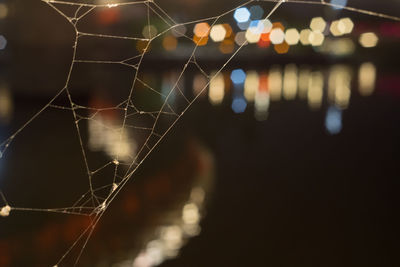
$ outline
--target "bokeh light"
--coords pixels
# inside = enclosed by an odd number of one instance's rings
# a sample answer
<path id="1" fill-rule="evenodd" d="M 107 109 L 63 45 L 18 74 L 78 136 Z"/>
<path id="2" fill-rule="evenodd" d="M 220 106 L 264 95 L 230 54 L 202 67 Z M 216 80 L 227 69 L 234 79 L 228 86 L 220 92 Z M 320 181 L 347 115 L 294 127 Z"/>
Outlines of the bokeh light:
<path id="1" fill-rule="evenodd" d="M 285 41 L 279 44 L 274 45 L 274 50 L 279 54 L 284 54 L 288 52 L 290 47 Z"/>
<path id="2" fill-rule="evenodd" d="M 143 27 L 142 33 L 145 38 L 150 39 L 156 36 L 158 31 L 157 32 L 157 28 L 153 25 L 147 25 Z"/>
<path id="3" fill-rule="evenodd" d="M 2 35 L 0 35 L 0 50 L 2 50 L 6 48 L 7 44 L 7 39 Z"/>
<path id="4" fill-rule="evenodd" d="M 236 9 L 233 16 L 234 16 L 234 19 L 239 23 L 247 22 L 250 18 L 250 14 L 251 15 L 249 11 L 246 7 L 243 7 Z"/>
<path id="5" fill-rule="evenodd" d="M 162 44 L 164 49 L 167 51 L 172 51 L 176 49 L 177 47 L 178 42 L 175 36 L 171 35 L 168 35 L 164 37 L 163 42 Z"/>
<path id="6" fill-rule="evenodd" d="M 309 41 L 312 46 L 321 46 L 323 43 L 325 38 L 323 34 L 321 32 L 317 31 L 318 32 L 311 32 L 309 36 Z"/>
<path id="7" fill-rule="evenodd" d="M 336 107 L 334 106 L 332 106 L 328 108 L 325 119 L 325 127 L 328 132 L 333 135 L 336 134 L 337 134 L 341 131 L 342 127 L 342 111 Z"/>
<path id="8" fill-rule="evenodd" d="M 237 97 L 233 99 L 231 107 L 234 112 L 237 113 L 243 113 L 245 110 L 247 106 L 247 104 L 246 100 L 242 97 Z"/>
<path id="9" fill-rule="evenodd" d="M 307 29 L 305 29 L 300 32 L 300 41 L 302 45 L 310 45 L 309 36 L 310 38 L 311 30 Z"/>
<path id="10" fill-rule="evenodd" d="M 237 69 L 233 70 L 230 77 L 233 83 L 236 84 L 243 84 L 245 81 L 246 77 L 246 73 L 241 69 Z"/>
<path id="11" fill-rule="evenodd" d="M 211 39 L 215 42 L 220 42 L 224 40 L 226 36 L 227 32 L 224 26 L 220 24 L 216 25 L 215 25 L 211 28 L 210 35 Z"/>
<path id="12" fill-rule="evenodd" d="M 253 20 L 257 20 L 261 19 L 264 13 L 264 11 L 259 5 L 255 5 L 255 6 L 250 7 L 249 11 L 251 15 L 250 14 L 250 19 Z"/>
<path id="13" fill-rule="evenodd" d="M 359 42 L 363 47 L 368 48 L 374 47 L 376 46 L 378 42 L 378 38 L 376 34 L 372 32 L 368 32 L 361 34 L 359 38 Z"/>
<path id="14" fill-rule="evenodd" d="M 332 4 L 332 8 L 335 9 L 343 9 L 347 4 L 347 0 L 331 0 L 330 3 Z"/>
<path id="15" fill-rule="evenodd" d="M 297 45 L 300 39 L 300 35 L 296 28 L 292 28 L 291 29 L 287 29 L 285 33 L 285 41 L 290 45 Z"/>
<path id="16" fill-rule="evenodd" d="M 323 33 L 326 27 L 326 21 L 321 17 L 315 17 L 311 20 L 310 25 L 310 29 L 315 32 L 319 32 Z"/>
<path id="17" fill-rule="evenodd" d="M 352 31 L 354 27 L 354 23 L 353 22 L 350 18 L 346 17 L 339 20 L 338 24 L 338 28 L 342 35 L 343 34 L 350 34 Z"/>
<path id="18" fill-rule="evenodd" d="M 362 96 L 368 96 L 372 94 L 375 88 L 376 78 L 376 69 L 375 65 L 371 62 L 366 62 L 361 65 L 359 69 L 358 80 L 359 87 L 359 91 Z"/>
<path id="19" fill-rule="evenodd" d="M 209 99 L 210 103 L 214 105 L 218 105 L 222 103 L 224 97 L 225 91 L 225 82 L 223 74 L 220 73 L 215 76 L 214 77 L 215 73 L 210 76 L 213 77 L 210 81 L 209 88 Z"/>
<path id="20" fill-rule="evenodd" d="M 271 30 L 270 37 L 269 37 L 272 44 L 279 44 L 283 43 L 285 39 L 285 35 L 282 29 L 280 28 L 275 28 Z"/>
<path id="21" fill-rule="evenodd" d="M 193 31 L 195 35 L 196 36 L 200 38 L 208 37 L 210 31 L 210 27 L 208 23 L 204 22 L 196 24 Z"/>
<path id="22" fill-rule="evenodd" d="M 0 19 L 3 19 L 7 17 L 9 10 L 6 4 L 2 3 L 0 3 Z"/>

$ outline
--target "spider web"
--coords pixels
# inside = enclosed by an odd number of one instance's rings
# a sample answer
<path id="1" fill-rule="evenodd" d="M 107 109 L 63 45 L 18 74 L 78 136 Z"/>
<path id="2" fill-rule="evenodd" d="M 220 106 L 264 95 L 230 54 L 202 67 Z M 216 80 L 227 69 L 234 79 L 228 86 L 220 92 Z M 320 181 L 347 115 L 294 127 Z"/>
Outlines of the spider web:
<path id="1" fill-rule="evenodd" d="M 76 266 L 96 226 L 111 203 L 128 182 L 133 178 L 136 171 L 178 121 L 208 87 L 210 83 L 225 69 L 228 63 L 248 44 L 247 40 L 238 46 L 219 68 L 209 76 L 196 59 L 199 47 L 198 43 L 194 44 L 190 54 L 178 75 L 173 81 L 171 87 L 166 90 L 161 90 L 145 82 L 140 76 L 145 57 L 150 51 L 151 45 L 166 34 L 177 31 L 183 26 L 191 27 L 200 22 L 208 22 L 212 27 L 228 16 L 232 15 L 237 8 L 249 5 L 255 2 L 269 2 L 274 5 L 263 19 L 267 20 L 277 9 L 293 3 L 304 5 L 318 5 L 335 7 L 354 12 L 392 20 L 400 21 L 398 17 L 361 9 L 329 3 L 324 1 L 280 0 L 265 0 L 261 1 L 251 0 L 226 11 L 219 15 L 202 19 L 178 23 L 154 0 L 118 2 L 114 1 L 99 4 L 76 1 L 41 0 L 66 20 L 74 30 L 73 50 L 71 62 L 64 85 L 49 102 L 0 145 L 0 157 L 5 156 L 12 143 L 16 140 L 19 134 L 44 112 L 49 109 L 63 110 L 72 114 L 88 183 L 88 191 L 79 198 L 73 205 L 62 208 L 47 208 L 39 209 L 15 207 L 9 202 L 0 190 L 1 196 L 5 206 L 1 210 L 1 215 L 5 217 L 14 211 L 29 211 L 48 212 L 86 216 L 90 218 L 90 224 L 60 258 L 55 267 L 61 263 L 79 243 L 80 251 L 74 262 Z M 112 107 L 86 106 L 80 104 L 75 101 L 72 89 L 73 72 L 81 64 L 119 65 L 129 68 L 133 74 L 132 82 L 126 93 L 125 99 L 117 105 Z M 154 35 L 148 27 L 148 38 L 137 36 L 112 35 L 82 31 L 82 26 L 86 17 L 100 9 L 109 8 L 140 7 L 146 10 L 146 25 L 150 26 L 153 16 L 160 20 L 164 25 L 163 30 Z M 116 148 L 111 159 L 102 166 L 94 167 L 90 164 L 87 148 L 82 132 L 82 123 L 89 122 L 94 127 L 108 127 L 100 118 L 109 111 L 114 111 L 120 113 L 122 118 L 120 124 L 109 130 L 117 133 Z M 100 60 L 84 58 L 78 53 L 82 41 L 91 39 L 136 41 L 142 43 L 143 47 L 139 53 L 120 60 Z M 201 72 L 208 82 L 192 96 L 181 89 L 183 76 L 191 67 Z M 123 146 L 123 141 L 126 137 L 126 130 L 131 128 L 142 132 L 143 141 L 135 147 L 134 151 L 127 151 Z M 145 105 L 136 99 L 136 92 L 139 85 L 149 93 L 163 100 L 157 105 Z M 104 183 L 99 185 L 96 181 L 96 176 L 111 167 L 114 174 Z M 187 34 L 181 33 L 181 37 L 192 41 L 192 37 Z M 66 104 L 59 101 L 63 95 L 67 100 Z M 173 104 L 176 99 L 180 100 L 180 105 Z M 138 122 L 137 118 L 143 118 L 144 124 Z M 200 42 L 205 37 L 200 37 Z"/>

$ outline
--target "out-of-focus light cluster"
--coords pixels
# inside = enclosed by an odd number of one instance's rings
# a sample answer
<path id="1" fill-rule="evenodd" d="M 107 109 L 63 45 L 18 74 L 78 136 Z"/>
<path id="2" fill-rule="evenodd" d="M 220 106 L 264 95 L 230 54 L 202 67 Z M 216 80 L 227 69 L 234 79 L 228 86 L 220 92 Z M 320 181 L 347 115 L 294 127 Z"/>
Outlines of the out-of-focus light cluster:
<path id="1" fill-rule="evenodd" d="M 93 119 L 88 121 L 89 146 L 90 150 L 95 151 L 101 151 L 105 152 L 108 156 L 114 159 L 118 156 L 121 161 L 127 161 L 131 159 L 132 155 L 136 155 L 137 145 L 135 140 L 130 136 L 129 132 L 125 129 L 121 131 L 119 125 L 120 122 L 117 120 L 115 114 L 107 113 L 98 113 Z M 94 102 L 95 106 L 98 102 Z"/>
<path id="2" fill-rule="evenodd" d="M 181 218 L 177 219 L 175 224 L 162 226 L 158 228 L 156 232 L 157 234 L 155 238 L 150 241 L 134 260 L 131 266 L 136 267 L 151 267 L 159 265 L 164 261 L 176 257 L 178 254 L 179 250 L 185 243 L 188 239 L 199 234 L 201 230 L 200 224 L 201 216 L 200 211 L 204 204 L 205 194 L 203 187 L 196 187 L 192 189 L 189 200 L 185 204 L 182 209 Z"/>
<path id="3" fill-rule="evenodd" d="M 212 79 L 209 86 L 209 100 L 212 105 L 220 105 L 224 100 L 231 85 L 233 86 L 231 107 L 234 113 L 243 113 L 247 108 L 249 104 L 254 104 L 254 114 L 257 120 L 263 120 L 267 118 L 270 102 L 279 101 L 283 99 L 287 101 L 291 101 L 297 98 L 307 101 L 308 105 L 311 110 L 316 110 L 321 108 L 325 98 L 330 105 L 341 110 L 345 109 L 349 106 L 351 94 L 351 86 L 353 75 L 350 67 L 346 65 L 335 65 L 330 68 L 326 79 L 322 70 L 312 71 L 310 67 L 304 66 L 298 66 L 294 64 L 287 64 L 283 68 L 277 65 L 272 65 L 268 71 L 257 72 L 252 69 L 246 72 L 242 69 L 233 69 L 229 76 L 231 84 L 227 82 L 228 74 L 218 73 L 214 78 L 214 74 L 211 75 Z M 375 64 L 369 63 L 365 63 L 360 66 L 358 77 L 359 83 L 359 91 L 362 96 L 368 96 L 375 90 L 376 70 Z M 206 85 L 206 81 L 204 77 L 202 79 L 198 78 L 194 81 L 193 88 L 194 92 L 199 92 L 200 87 L 204 89 Z"/>
<path id="4" fill-rule="evenodd" d="M 193 30 L 194 35 L 193 40 L 198 46 L 203 46 L 207 44 L 209 36 L 210 30 L 211 29 L 209 24 L 205 22 L 200 23 L 196 24 Z"/>

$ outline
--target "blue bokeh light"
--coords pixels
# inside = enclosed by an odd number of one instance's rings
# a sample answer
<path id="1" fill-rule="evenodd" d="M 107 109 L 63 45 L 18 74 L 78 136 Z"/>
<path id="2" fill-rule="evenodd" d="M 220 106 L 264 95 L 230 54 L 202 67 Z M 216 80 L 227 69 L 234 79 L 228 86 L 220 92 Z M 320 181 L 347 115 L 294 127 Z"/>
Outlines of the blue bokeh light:
<path id="1" fill-rule="evenodd" d="M 333 9 L 341 9 L 347 5 L 347 0 L 332 0 L 329 2 L 333 5 L 337 5 L 336 6 L 332 6 Z"/>
<path id="2" fill-rule="evenodd" d="M 332 106 L 328 108 L 328 109 L 325 120 L 325 126 L 327 131 L 332 135 L 337 134 L 342 130 L 342 111 L 336 107 L 334 106 Z"/>
<path id="3" fill-rule="evenodd" d="M 242 97 L 238 97 L 233 99 L 231 107 L 234 112 L 237 113 L 243 113 L 245 110 L 247 106 L 247 104 L 246 100 Z"/>
<path id="4" fill-rule="evenodd" d="M 264 13 L 264 10 L 260 7 L 262 6 L 256 5 L 251 7 L 250 8 L 249 10 L 251 14 L 250 19 L 255 20 L 261 19 Z"/>
<path id="5" fill-rule="evenodd" d="M 245 82 L 246 76 L 245 72 L 241 69 L 237 69 L 233 70 L 230 77 L 233 83 L 236 84 L 241 84 Z"/>
<path id="6" fill-rule="evenodd" d="M 234 16 L 234 18 L 238 23 L 245 22 L 249 20 L 251 14 L 250 14 L 249 10 L 245 7 L 241 7 L 241 8 L 236 9 L 233 16 Z"/>

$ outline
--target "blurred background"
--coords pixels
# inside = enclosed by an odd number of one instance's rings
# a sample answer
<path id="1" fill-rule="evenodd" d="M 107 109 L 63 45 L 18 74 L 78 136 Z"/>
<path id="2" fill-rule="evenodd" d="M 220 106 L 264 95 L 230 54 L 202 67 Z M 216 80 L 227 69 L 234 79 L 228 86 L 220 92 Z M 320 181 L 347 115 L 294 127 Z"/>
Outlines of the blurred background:
<path id="1" fill-rule="evenodd" d="M 184 112 L 182 117 L 144 162 L 108 208 L 83 251 L 77 266 L 348 266 L 399 266 L 399 194 L 400 78 L 399 73 L 400 1 L 326 0 L 334 6 L 307 3 L 283 3 L 268 19 L 263 20 L 277 3 L 256 1 L 241 6 L 245 1 L 168 0 L 134 4 L 116 5 L 125 1 L 71 1 L 90 4 L 77 13 L 89 12 L 76 24 L 80 33 L 75 64 L 68 87 L 74 103 L 85 108 L 78 111 L 83 143 L 98 189 L 109 182 L 114 170 L 107 164 L 119 154 L 122 174 L 128 169 L 122 166 L 140 154 L 146 138 L 146 130 L 154 124 L 154 112 L 164 111 L 165 102 L 174 118 Z M 39 208 L 85 207 L 79 200 L 88 188 L 86 172 L 71 110 L 60 108 L 68 105 L 67 95 L 62 94 L 15 138 L 6 151 L 4 142 L 64 87 L 72 57 L 75 34 L 73 27 L 55 9 L 70 17 L 74 16 L 77 6 L 60 3 L 52 7 L 42 1 L 0 0 L 0 139 L 2 156 L 0 160 L 0 188 L 7 202 L 0 198 L 0 206 Z M 54 266 L 90 223 L 89 217 L 43 212 L 11 210 L 10 216 L 0 218 L 0 266 Z M 125 116 L 115 107 L 127 100 L 135 76 L 133 105 L 143 112 L 130 117 L 121 139 L 119 129 Z M 58 266 L 73 266 L 83 244 L 79 242 Z M 392 19 L 364 12 L 345 10 L 346 6 L 389 15 Z M 162 125 L 167 128 L 175 120 L 167 117 Z M 145 55 L 139 63 L 140 55 L 147 46 Z M 91 4 L 102 5 L 89 11 Z M 106 109 L 95 113 L 91 108 Z M 176 83 L 175 92 L 167 96 Z"/>

